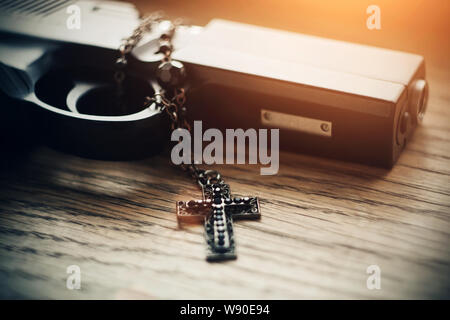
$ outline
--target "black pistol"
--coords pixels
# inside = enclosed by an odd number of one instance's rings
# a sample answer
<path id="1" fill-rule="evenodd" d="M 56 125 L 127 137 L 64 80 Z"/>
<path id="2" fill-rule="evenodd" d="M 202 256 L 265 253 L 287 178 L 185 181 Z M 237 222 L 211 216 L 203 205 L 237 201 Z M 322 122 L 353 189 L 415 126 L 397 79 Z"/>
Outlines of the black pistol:
<path id="1" fill-rule="evenodd" d="M 174 58 L 184 63 L 189 77 L 189 112 L 192 120 L 202 120 L 205 128 L 280 128 L 280 148 L 387 167 L 393 166 L 424 115 L 428 96 L 424 58 L 418 55 L 221 20 L 213 20 L 205 26 L 182 26 L 174 38 Z M 52 145 L 76 153 L 99 158 L 134 158 L 159 150 L 167 139 L 167 118 L 153 106 L 142 108 L 142 98 L 160 89 L 154 79 L 154 71 L 162 57 L 157 51 L 157 40 L 162 30 L 152 30 L 132 53 L 134 58 L 128 71 L 129 82 L 127 106 L 116 105 L 113 77 L 115 60 L 122 39 L 130 35 L 139 22 L 139 16 L 133 5 L 109 1 L 42 1 L 38 4 L 25 1 L 0 1 L 0 91 L 12 101 L 26 102 L 26 112 L 31 114 Z M 66 21 L 78 9 L 80 13 L 80 28 L 71 28 Z M 8 105 L 2 105 L 4 109 L 14 109 Z M 283 51 L 276 45 L 282 43 Z"/>

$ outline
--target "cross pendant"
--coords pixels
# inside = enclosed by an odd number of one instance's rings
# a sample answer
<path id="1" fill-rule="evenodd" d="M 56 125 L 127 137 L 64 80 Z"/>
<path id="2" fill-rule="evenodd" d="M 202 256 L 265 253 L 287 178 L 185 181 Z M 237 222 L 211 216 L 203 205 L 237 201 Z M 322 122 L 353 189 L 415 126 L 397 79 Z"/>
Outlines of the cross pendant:
<path id="1" fill-rule="evenodd" d="M 207 261 L 218 261 L 236 259 L 234 236 L 233 235 L 233 220 L 244 219 L 259 219 L 261 215 L 260 212 L 259 200 L 255 197 L 231 197 L 229 185 L 222 182 L 202 185 L 203 200 L 193 200 L 186 202 L 181 201 L 177 202 L 177 218 L 179 223 L 195 223 L 204 222 L 205 230 L 205 236 L 207 244 Z"/>

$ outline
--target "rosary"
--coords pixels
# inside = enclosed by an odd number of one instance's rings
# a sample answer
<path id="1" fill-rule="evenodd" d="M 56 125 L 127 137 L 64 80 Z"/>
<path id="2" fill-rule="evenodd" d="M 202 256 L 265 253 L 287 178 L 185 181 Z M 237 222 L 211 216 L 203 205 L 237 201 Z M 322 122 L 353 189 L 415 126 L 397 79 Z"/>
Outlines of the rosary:
<path id="1" fill-rule="evenodd" d="M 218 261 L 236 259 L 235 244 L 233 233 L 233 220 L 246 219 L 259 219 L 261 215 L 258 197 L 232 197 L 229 185 L 225 183 L 218 171 L 199 169 L 192 160 L 190 164 L 181 164 L 182 169 L 186 171 L 202 188 L 203 200 L 179 201 L 176 205 L 176 211 L 178 223 L 204 223 L 207 246 L 207 261 Z M 182 86 L 186 77 L 186 72 L 182 63 L 171 59 L 173 48 L 172 42 L 177 26 L 181 24 L 179 20 L 173 23 L 163 19 L 163 15 L 158 12 L 145 17 L 129 38 L 124 39 L 119 49 L 120 55 L 116 62 L 116 70 L 114 77 L 117 86 L 118 96 L 122 91 L 122 84 L 125 78 L 124 70 L 127 64 L 127 56 L 140 41 L 145 33 L 150 31 L 154 25 L 163 21 L 169 24 L 165 32 L 159 37 L 159 49 L 157 53 L 162 53 L 163 57 L 156 71 L 156 77 L 162 89 L 150 97 L 146 97 L 145 108 L 155 103 L 158 108 L 166 112 L 170 120 L 170 130 L 185 129 L 190 131 L 190 126 L 186 119 L 186 89 Z"/>

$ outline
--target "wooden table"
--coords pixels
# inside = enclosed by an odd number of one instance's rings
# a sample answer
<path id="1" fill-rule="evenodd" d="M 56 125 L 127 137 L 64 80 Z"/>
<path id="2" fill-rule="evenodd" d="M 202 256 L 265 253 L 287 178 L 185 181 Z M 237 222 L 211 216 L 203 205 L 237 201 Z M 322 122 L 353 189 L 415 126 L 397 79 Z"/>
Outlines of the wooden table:
<path id="1" fill-rule="evenodd" d="M 10 151 L 4 153 L 0 176 L 0 298 L 122 298 L 175 299 L 258 298 L 265 299 L 334 298 L 450 298 L 450 176 L 449 45 L 444 32 L 438 32 L 449 12 L 445 0 L 439 4 L 447 10 L 411 1 L 398 15 L 409 17 L 411 10 L 430 11 L 437 16 L 430 25 L 424 22 L 398 23 L 395 32 L 389 29 L 393 13 L 384 0 L 386 11 L 384 29 L 371 33 L 374 38 L 366 37 L 370 32 L 365 27 L 365 4 L 349 3 L 347 10 L 328 2 L 328 7 L 299 1 L 295 8 L 279 6 L 279 16 L 269 10 L 272 1 L 252 12 L 248 3 L 238 12 L 232 11 L 233 2 L 222 6 L 205 4 L 204 10 L 197 14 L 192 3 L 182 12 L 203 24 L 211 17 L 216 16 L 337 38 L 413 51 L 426 55 L 431 92 L 428 112 L 423 123 L 393 169 L 389 170 L 282 152 L 279 175 L 261 177 L 257 166 L 218 166 L 235 193 L 260 196 L 263 216 L 261 221 L 244 221 L 235 223 L 239 260 L 213 264 L 204 261 L 203 228 L 199 225 L 178 230 L 175 214 L 175 201 L 199 198 L 200 192 L 183 173 L 169 163 L 167 154 L 136 162 L 108 162 L 83 159 L 39 146 L 23 155 Z M 375 264 L 381 268 L 381 290 L 368 290 L 366 268 Z M 72 264 L 81 268 L 81 290 L 66 289 L 67 269 Z M 175 16 L 183 11 L 178 5 L 171 4 L 165 9 Z M 152 5 L 140 5 L 145 10 L 162 7 L 164 2 L 152 1 Z M 361 22 L 348 22 L 351 14 L 360 14 Z M 295 21 L 293 12 L 302 12 L 303 20 Z M 412 32 L 425 26 L 425 32 Z M 320 23 L 312 23 L 314 16 Z"/>

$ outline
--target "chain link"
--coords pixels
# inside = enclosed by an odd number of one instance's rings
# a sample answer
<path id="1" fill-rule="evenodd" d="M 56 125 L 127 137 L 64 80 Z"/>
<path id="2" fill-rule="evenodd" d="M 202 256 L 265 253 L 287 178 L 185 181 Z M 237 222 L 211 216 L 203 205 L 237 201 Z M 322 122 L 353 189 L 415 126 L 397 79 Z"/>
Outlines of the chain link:
<path id="1" fill-rule="evenodd" d="M 185 129 L 191 132 L 191 127 L 186 118 L 187 111 L 186 104 L 186 89 L 182 87 L 173 89 L 173 92 L 168 92 L 164 90 L 156 93 L 152 96 L 146 97 L 144 106 L 149 106 L 154 103 L 168 114 L 170 122 L 170 127 L 172 131 L 178 129 Z M 123 40 L 119 48 L 120 55 L 116 62 L 117 69 L 114 76 L 118 89 L 118 93 L 121 94 L 123 90 L 122 84 L 125 78 L 125 73 L 124 69 L 128 62 L 127 59 L 128 54 L 135 48 L 142 39 L 146 32 L 150 32 L 154 24 L 164 22 L 164 15 L 160 10 L 143 18 L 140 24 L 133 32 L 131 36 Z M 190 164 L 182 164 L 181 168 L 185 171 L 203 187 L 208 184 L 213 183 L 223 183 L 220 174 L 216 171 L 199 169 L 192 159 Z M 170 61 L 173 50 L 172 40 L 177 27 L 185 23 L 182 19 L 176 19 L 173 23 L 167 20 L 166 31 L 159 37 L 159 49 L 157 53 L 163 53 L 162 62 Z"/>

